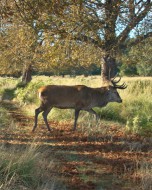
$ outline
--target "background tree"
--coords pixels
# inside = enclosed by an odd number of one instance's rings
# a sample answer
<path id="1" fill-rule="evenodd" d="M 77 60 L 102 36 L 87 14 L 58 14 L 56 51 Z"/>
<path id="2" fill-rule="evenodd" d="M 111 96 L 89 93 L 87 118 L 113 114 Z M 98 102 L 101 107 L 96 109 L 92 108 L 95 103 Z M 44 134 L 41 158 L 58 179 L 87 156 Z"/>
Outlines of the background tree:
<path id="1" fill-rule="evenodd" d="M 92 45 L 89 45 L 85 43 L 81 44 L 76 42 L 77 41 L 69 41 L 68 39 L 64 40 L 59 40 L 54 43 L 50 46 L 50 39 L 46 39 L 44 44 L 43 47 L 43 51 L 41 56 L 41 60 L 43 63 L 43 71 L 47 70 L 57 75 L 62 74 L 62 75 L 69 74 L 73 75 L 80 74 L 91 74 L 92 66 L 95 64 L 99 69 L 100 67 L 101 51 L 97 49 Z"/>
<path id="2" fill-rule="evenodd" d="M 15 73 L 13 74 L 19 75 L 25 68 L 29 66 L 31 62 L 31 58 L 33 53 L 32 50 L 33 40 L 35 36 L 36 35 L 31 35 L 31 32 L 27 31 L 27 27 L 25 30 L 25 27 L 17 25 L 16 26 L 15 24 L 5 30 L 4 34 L 0 36 L 0 40 L 1 54 L 0 53 L 1 64 L 0 73 L 3 74 L 7 73 L 8 74 Z"/>
<path id="3" fill-rule="evenodd" d="M 39 45 L 39 35 L 37 34 L 35 29 L 33 29 L 29 26 L 23 22 L 16 8 L 15 2 L 12 0 L 9 1 L 3 0 L 0 5 L 1 10 L 0 15 L 1 26 L 0 27 L 0 61 L 1 59 L 0 66 L 1 64 L 0 70 L 0 74 L 5 74 L 9 75 L 12 74 L 15 76 L 19 76 L 21 72 L 22 74 L 23 72 L 22 81 L 26 83 L 30 81 L 31 79 L 31 73 L 32 65 L 35 65 L 36 61 L 36 50 L 38 49 Z"/>
<path id="4" fill-rule="evenodd" d="M 152 76 L 152 53 L 151 55 L 152 49 L 152 39 L 151 37 L 147 39 L 146 39 L 129 49 L 120 57 L 121 63 L 123 63 L 121 67 L 121 73 L 129 76 L 131 75 L 148 76 Z M 129 43 L 133 43 L 135 39 L 132 39 L 131 42 L 127 42 Z"/>
<path id="5" fill-rule="evenodd" d="M 89 43 L 97 49 L 101 51 L 102 73 L 103 80 L 105 81 L 115 76 L 117 72 L 117 67 L 116 63 L 122 52 L 129 48 L 127 42 L 130 36 L 136 38 L 133 42 L 128 44 L 130 47 L 135 45 L 152 35 L 151 16 L 152 18 L 152 2 L 149 0 L 102 0 L 77 0 L 79 1 L 71 0 L 51 0 L 41 0 L 37 1 L 33 0 L 11 0 L 17 15 L 24 23 L 34 31 L 37 40 L 35 44 L 40 40 L 41 44 L 45 44 L 46 40 L 50 40 L 50 45 L 53 50 L 53 46 L 57 46 L 61 49 L 64 41 L 69 43 L 65 43 L 68 48 L 70 43 L 74 48 L 75 42 L 79 47 L 84 46 L 89 49 Z M 12 6 L 5 6 L 6 12 L 11 17 L 10 11 L 12 11 Z M 40 33 L 42 37 L 38 37 Z M 31 51 L 35 53 L 35 50 Z M 63 61 L 63 59 L 59 62 Z"/>
<path id="6" fill-rule="evenodd" d="M 103 1 L 95 0 L 94 1 L 90 0 L 84 1 L 86 0 L 73 1 L 75 0 L 61 1 L 51 1 L 47 0 L 43 1 L 33 1 L 35 0 L 29 1 L 30 0 L 23 1 L 19 0 L 15 1 L 19 12 L 24 21 L 30 25 L 34 22 L 37 29 L 43 31 L 45 39 L 45 33 L 54 38 L 53 43 L 57 40 L 62 40 L 66 38 L 79 42 L 84 43 L 89 43 L 104 51 L 102 74 L 104 80 L 108 80 L 112 77 L 114 77 L 117 71 L 116 66 L 116 62 L 117 56 L 126 48 L 126 42 L 128 39 L 129 35 L 137 35 L 137 33 L 134 32 L 136 28 L 140 28 L 140 32 L 138 29 L 138 35 L 135 40 L 130 46 L 132 46 L 138 43 L 144 39 L 152 35 L 151 26 L 151 12 L 152 2 L 149 0 L 107 0 Z"/>

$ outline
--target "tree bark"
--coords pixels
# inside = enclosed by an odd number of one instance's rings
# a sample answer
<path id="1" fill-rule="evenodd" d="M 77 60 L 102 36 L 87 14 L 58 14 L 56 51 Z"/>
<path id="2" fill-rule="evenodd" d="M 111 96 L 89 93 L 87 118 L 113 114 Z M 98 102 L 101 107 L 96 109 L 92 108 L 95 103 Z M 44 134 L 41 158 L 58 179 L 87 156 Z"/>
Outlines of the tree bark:
<path id="1" fill-rule="evenodd" d="M 30 64 L 25 70 L 23 73 L 22 80 L 22 82 L 26 84 L 30 82 L 32 79 L 32 67 Z"/>
<path id="2" fill-rule="evenodd" d="M 115 58 L 110 56 L 111 55 L 105 55 L 103 58 L 103 62 L 102 66 L 101 71 L 102 82 L 105 83 L 109 82 L 111 78 L 115 77 L 118 71 L 116 63 L 116 59 Z"/>

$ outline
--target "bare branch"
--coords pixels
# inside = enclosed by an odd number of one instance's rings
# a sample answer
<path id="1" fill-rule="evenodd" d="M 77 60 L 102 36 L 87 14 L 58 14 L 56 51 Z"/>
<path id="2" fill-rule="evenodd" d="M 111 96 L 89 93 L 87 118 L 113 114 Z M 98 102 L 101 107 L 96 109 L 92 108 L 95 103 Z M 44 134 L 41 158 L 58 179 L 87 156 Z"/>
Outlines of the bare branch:
<path id="1" fill-rule="evenodd" d="M 138 15 L 136 13 L 136 15 L 133 19 L 124 30 L 117 38 L 118 44 L 118 46 L 127 39 L 128 35 L 133 28 L 135 28 L 138 23 L 142 20 L 143 20 L 143 19 L 150 10 L 152 5 L 152 1 L 151 3 L 147 3 L 147 5 L 146 5 L 144 10 Z"/>

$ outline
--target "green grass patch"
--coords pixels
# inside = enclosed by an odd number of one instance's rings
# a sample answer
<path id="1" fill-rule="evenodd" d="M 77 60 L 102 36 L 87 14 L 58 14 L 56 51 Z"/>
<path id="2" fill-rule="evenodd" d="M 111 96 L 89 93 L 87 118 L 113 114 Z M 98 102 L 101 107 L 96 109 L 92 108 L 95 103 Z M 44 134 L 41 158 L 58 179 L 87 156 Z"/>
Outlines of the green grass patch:
<path id="1" fill-rule="evenodd" d="M 23 87 L 21 86 L 17 87 L 17 89 L 15 91 L 15 95 L 16 101 L 17 99 L 20 103 L 21 104 L 36 104 L 38 100 L 37 97 L 37 92 L 38 88 L 39 88 L 44 85 L 46 85 L 42 82 L 44 81 L 41 81 L 37 82 L 32 82 L 27 85 L 28 86 Z"/>

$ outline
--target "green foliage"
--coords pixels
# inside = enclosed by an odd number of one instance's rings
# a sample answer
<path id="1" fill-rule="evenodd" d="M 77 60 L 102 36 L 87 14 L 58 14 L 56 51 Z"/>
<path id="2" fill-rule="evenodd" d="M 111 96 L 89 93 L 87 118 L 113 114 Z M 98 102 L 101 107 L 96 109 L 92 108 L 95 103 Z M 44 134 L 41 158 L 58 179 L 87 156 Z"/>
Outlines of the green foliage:
<path id="1" fill-rule="evenodd" d="M 144 59 L 142 63 L 141 62 L 137 64 L 136 69 L 137 67 L 137 72 L 139 75 L 140 76 L 152 76 L 152 66 L 151 62 L 152 58 L 151 59 L 148 55 L 148 58 L 150 61 L 148 64 L 144 62 Z"/>
<path id="2" fill-rule="evenodd" d="M 126 124 L 125 128 L 126 126 L 126 132 L 128 133 L 132 133 L 144 135 L 149 136 L 152 132 L 152 127 L 151 129 L 152 123 L 152 117 L 145 116 L 141 115 L 136 115 L 138 116 L 134 116 L 134 117 L 127 120 Z"/>
<path id="3" fill-rule="evenodd" d="M 14 98 L 15 95 L 14 94 L 15 89 L 17 84 L 19 80 L 20 79 L 16 79 L 11 77 L 6 77 L 4 78 L 0 77 L 0 100 L 4 100 L 5 99 L 9 100 Z"/>
<path id="4" fill-rule="evenodd" d="M 18 101 L 22 104 L 22 103 L 26 104 L 35 103 L 36 105 L 37 101 L 37 92 L 38 88 L 39 88 L 44 85 L 43 81 L 38 81 L 40 82 L 34 82 L 28 83 L 28 85 L 24 87 L 22 87 L 22 85 L 17 88 L 15 92 L 16 97 Z"/>
<path id="5" fill-rule="evenodd" d="M 6 89 L 11 89 L 15 88 L 19 81 L 20 80 L 12 77 L 0 77 L 0 96 L 4 91 Z"/>
<path id="6" fill-rule="evenodd" d="M 152 53 L 151 55 L 152 49 L 152 38 L 150 38 L 143 41 L 139 44 L 135 46 L 130 49 L 127 49 L 127 50 L 120 58 L 122 65 L 121 63 L 120 71 L 122 75 L 131 76 L 137 75 L 142 76 L 152 76 L 152 63 L 151 65 L 152 57 Z M 129 45 L 129 42 L 128 43 Z"/>
<path id="7" fill-rule="evenodd" d="M 134 64 L 129 64 L 123 63 L 121 67 L 120 68 L 120 74 L 123 76 L 133 76 L 138 75 L 137 70 L 137 66 Z"/>
<path id="8" fill-rule="evenodd" d="M 126 130 L 129 132 L 138 133 L 142 134 L 149 135 L 152 133 L 152 114 L 151 116 L 152 104 L 151 98 L 152 90 L 152 81 L 150 80 L 136 80 L 128 83 L 128 98 L 125 103 L 125 110 L 122 110 L 121 114 L 126 118 Z"/>
<path id="9" fill-rule="evenodd" d="M 101 108 L 97 108 L 95 109 L 98 114 L 99 114 L 101 119 L 108 120 L 112 121 L 125 122 L 125 118 L 120 114 L 120 111 L 122 106 L 116 103 L 112 103 L 108 104 L 105 108 L 104 106 L 101 110 Z"/>

